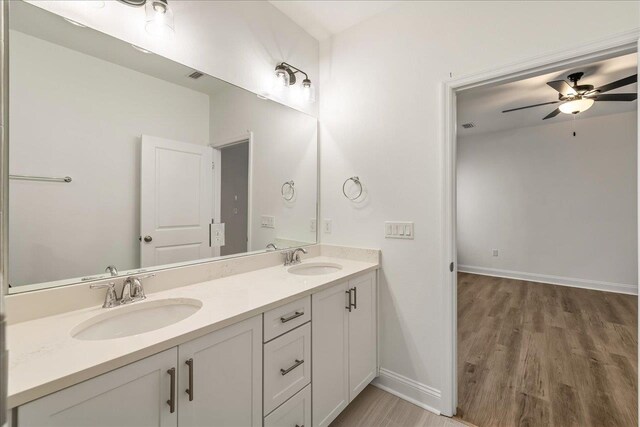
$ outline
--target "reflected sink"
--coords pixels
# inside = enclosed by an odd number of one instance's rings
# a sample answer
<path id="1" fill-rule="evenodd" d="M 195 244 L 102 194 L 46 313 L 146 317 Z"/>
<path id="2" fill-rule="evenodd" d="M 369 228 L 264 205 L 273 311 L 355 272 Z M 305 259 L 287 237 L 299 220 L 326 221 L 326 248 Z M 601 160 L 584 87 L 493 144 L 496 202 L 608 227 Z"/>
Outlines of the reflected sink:
<path id="1" fill-rule="evenodd" d="M 202 306 L 202 302 L 196 299 L 182 298 L 175 298 L 144 302 L 136 302 L 113 309 L 85 321 L 76 326 L 71 332 L 73 338 L 81 340 L 105 340 L 130 336 L 152 331 L 171 325 L 187 318 L 196 313 Z"/>
<path id="2" fill-rule="evenodd" d="M 288 272 L 293 274 L 300 275 L 311 276 L 328 274 L 336 272 L 342 269 L 341 265 L 333 263 L 311 262 L 310 263 L 300 264 L 289 268 Z"/>

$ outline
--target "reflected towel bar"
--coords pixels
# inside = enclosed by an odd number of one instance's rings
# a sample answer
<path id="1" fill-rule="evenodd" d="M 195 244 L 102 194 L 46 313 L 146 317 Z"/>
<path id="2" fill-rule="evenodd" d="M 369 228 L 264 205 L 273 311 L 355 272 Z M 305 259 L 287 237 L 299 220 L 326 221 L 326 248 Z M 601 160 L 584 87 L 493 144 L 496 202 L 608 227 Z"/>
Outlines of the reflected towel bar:
<path id="1" fill-rule="evenodd" d="M 13 175 L 9 175 L 9 178 L 13 180 L 21 180 L 36 181 L 59 182 L 70 183 L 72 180 L 72 178 L 68 176 L 64 177 L 47 177 L 33 176 Z"/>

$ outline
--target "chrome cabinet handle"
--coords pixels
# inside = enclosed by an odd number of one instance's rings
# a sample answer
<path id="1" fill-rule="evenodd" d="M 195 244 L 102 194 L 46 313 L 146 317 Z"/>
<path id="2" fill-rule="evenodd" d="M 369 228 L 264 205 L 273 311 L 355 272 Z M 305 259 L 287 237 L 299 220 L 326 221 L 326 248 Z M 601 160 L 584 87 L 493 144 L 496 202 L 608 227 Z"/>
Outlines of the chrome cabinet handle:
<path id="1" fill-rule="evenodd" d="M 304 312 L 302 311 L 296 311 L 295 314 L 292 315 L 288 317 L 281 317 L 280 319 L 282 323 L 285 323 L 290 321 L 294 319 L 304 315 Z"/>
<path id="2" fill-rule="evenodd" d="M 170 413 L 174 413 L 175 411 L 175 385 L 176 375 L 175 377 L 176 369 L 172 368 L 167 371 L 167 372 L 170 376 L 170 398 L 167 402 L 170 408 Z"/>
<path id="3" fill-rule="evenodd" d="M 353 287 L 351 290 L 353 291 L 354 298 L 353 299 L 353 308 L 356 309 L 357 309 L 357 287 Z"/>
<path id="4" fill-rule="evenodd" d="M 296 359 L 294 364 L 292 366 L 287 369 L 280 369 L 281 373 L 283 376 L 287 374 L 296 368 L 304 363 L 304 360 L 300 360 Z"/>
<path id="5" fill-rule="evenodd" d="M 189 382 L 188 387 L 185 392 L 189 395 L 189 401 L 193 401 L 194 395 L 193 375 L 194 367 L 194 363 L 192 357 L 185 362 L 188 367 L 189 367 L 188 382 Z"/>
<path id="6" fill-rule="evenodd" d="M 348 294 L 348 303 L 346 307 L 345 308 L 346 310 L 347 308 L 350 313 L 352 310 L 351 293 L 351 289 L 347 290 L 349 291 L 345 291 L 346 294 Z"/>

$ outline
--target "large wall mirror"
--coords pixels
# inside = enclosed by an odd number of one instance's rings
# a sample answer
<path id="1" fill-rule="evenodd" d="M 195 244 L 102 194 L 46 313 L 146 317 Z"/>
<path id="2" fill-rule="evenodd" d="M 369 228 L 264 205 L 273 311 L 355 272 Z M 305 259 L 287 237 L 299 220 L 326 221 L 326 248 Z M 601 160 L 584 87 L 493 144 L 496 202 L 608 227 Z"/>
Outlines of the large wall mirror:
<path id="1" fill-rule="evenodd" d="M 268 246 L 280 249 L 316 243 L 317 185 L 317 119 L 217 79 L 94 30 L 74 25 L 61 17 L 24 2 L 10 3 L 9 61 L 10 69 L 9 293 L 102 279 L 107 266 L 114 265 L 123 274 L 266 250 Z"/>

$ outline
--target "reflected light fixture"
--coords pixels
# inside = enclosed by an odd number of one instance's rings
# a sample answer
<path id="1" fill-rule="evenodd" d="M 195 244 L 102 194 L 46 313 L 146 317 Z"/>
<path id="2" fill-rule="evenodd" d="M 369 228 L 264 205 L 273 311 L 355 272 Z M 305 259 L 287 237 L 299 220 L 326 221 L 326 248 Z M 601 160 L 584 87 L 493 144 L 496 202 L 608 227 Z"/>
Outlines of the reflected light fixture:
<path id="1" fill-rule="evenodd" d="M 175 31 L 174 26 L 174 18 L 173 11 L 170 7 L 167 0 L 118 0 L 121 2 L 128 5 L 138 7 L 145 6 L 145 29 L 150 35 L 164 37 L 173 35 Z"/>
<path id="2" fill-rule="evenodd" d="M 560 105 L 559 108 L 562 113 L 569 114 L 578 114 L 587 110 L 594 104 L 594 100 L 589 98 L 582 97 L 578 97 L 578 98 L 568 101 Z"/>
<path id="3" fill-rule="evenodd" d="M 311 81 L 308 77 L 307 73 L 300 69 L 285 62 L 281 62 L 275 66 L 275 74 L 276 86 L 281 87 L 288 87 L 295 84 L 297 80 L 296 75 L 299 72 L 305 76 L 302 82 L 302 92 L 304 100 L 311 103 L 315 102 L 315 89 Z"/>

